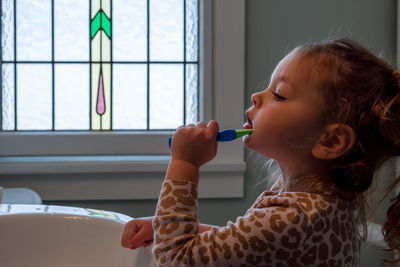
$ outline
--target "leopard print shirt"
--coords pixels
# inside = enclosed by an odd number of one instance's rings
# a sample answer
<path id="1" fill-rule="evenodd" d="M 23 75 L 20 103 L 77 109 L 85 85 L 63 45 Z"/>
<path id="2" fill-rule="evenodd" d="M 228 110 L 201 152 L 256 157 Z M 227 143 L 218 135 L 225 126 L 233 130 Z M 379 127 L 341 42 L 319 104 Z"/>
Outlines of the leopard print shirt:
<path id="1" fill-rule="evenodd" d="M 285 193 L 271 192 L 265 192 L 259 196 L 253 205 L 243 217 L 239 217 L 235 223 L 229 221 L 225 227 L 214 227 L 209 231 L 199 234 L 199 223 L 197 217 L 197 206 L 198 186 L 190 182 L 173 180 L 166 180 L 163 184 L 153 222 L 154 234 L 153 254 L 158 266 L 266 266 L 358 266 L 358 246 L 357 235 L 352 223 L 352 208 L 349 202 L 341 200 L 333 200 L 320 195 L 300 192 L 289 192 Z"/>

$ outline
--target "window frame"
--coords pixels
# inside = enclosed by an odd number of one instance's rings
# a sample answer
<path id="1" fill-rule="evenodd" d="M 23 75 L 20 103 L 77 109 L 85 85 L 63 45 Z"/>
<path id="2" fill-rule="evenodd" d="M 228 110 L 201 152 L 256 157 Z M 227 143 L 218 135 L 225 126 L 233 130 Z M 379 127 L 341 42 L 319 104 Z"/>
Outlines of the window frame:
<path id="1" fill-rule="evenodd" d="M 0 178 L 4 187 L 24 186 L 36 189 L 44 200 L 124 199 L 154 199 L 158 197 L 160 185 L 169 161 L 168 137 L 172 135 L 173 131 L 152 131 L 81 132 L 67 131 L 45 132 L 0 132 Z M 244 60 L 245 2 L 240 0 L 200 0 L 200 61 L 199 68 L 200 102 L 199 109 L 200 120 L 207 121 L 214 118 L 219 122 L 221 128 L 237 128 L 242 125 L 244 117 Z M 227 143 L 220 143 L 217 157 L 201 168 L 200 197 L 206 198 L 225 197 L 243 197 L 244 173 L 246 166 L 244 159 L 244 150 L 241 140 Z M 42 180 L 50 177 L 62 177 L 62 187 L 49 187 Z M 100 177 L 101 182 L 93 187 L 93 177 Z M 71 191 L 67 188 L 78 188 L 79 190 Z"/>

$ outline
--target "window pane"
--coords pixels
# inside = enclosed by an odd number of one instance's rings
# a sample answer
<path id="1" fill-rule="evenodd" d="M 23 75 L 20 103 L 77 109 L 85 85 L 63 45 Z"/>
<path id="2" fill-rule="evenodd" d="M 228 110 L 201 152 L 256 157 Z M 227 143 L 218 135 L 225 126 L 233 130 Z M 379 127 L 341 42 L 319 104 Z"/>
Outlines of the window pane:
<path id="1" fill-rule="evenodd" d="M 51 1 L 47 0 L 36 1 L 28 0 L 19 0 L 17 3 L 17 60 L 51 60 Z"/>
<path id="2" fill-rule="evenodd" d="M 2 51 L 2 60 L 9 61 L 14 60 L 14 8 L 12 0 L 2 0 L 2 8 L 1 6 L 2 15 L 1 19 L 2 27 L 1 31 L 2 37 L 1 43 Z"/>
<path id="3" fill-rule="evenodd" d="M 186 115 L 185 113 L 186 119 L 186 124 L 194 123 L 198 122 L 198 74 L 197 65 L 195 64 L 187 64 L 186 67 Z"/>
<path id="4" fill-rule="evenodd" d="M 3 64 L 2 67 L 2 130 L 15 130 L 15 114 L 14 110 L 15 104 L 14 106 L 15 101 L 14 78 L 14 64 Z"/>
<path id="5" fill-rule="evenodd" d="M 198 1 L 196 0 L 186 0 L 186 60 L 189 61 L 197 61 L 198 55 Z"/>
<path id="6" fill-rule="evenodd" d="M 88 18 L 89 10 L 88 1 L 76 0 L 63 1 L 55 0 L 54 5 L 54 27 L 55 60 L 88 60 L 89 56 L 89 52 L 88 34 L 89 36 Z"/>
<path id="7" fill-rule="evenodd" d="M 150 0 L 150 60 L 155 61 L 183 61 L 183 0 L 171 0 L 167 1 L 163 0 Z"/>
<path id="8" fill-rule="evenodd" d="M 89 66 L 85 64 L 55 64 L 55 130 L 89 130 L 89 107 L 90 103 L 89 96 Z"/>
<path id="9" fill-rule="evenodd" d="M 147 59 L 147 0 L 137 0 L 133 1 L 119 0 L 115 0 L 113 4 L 113 60 L 120 61 L 146 61 Z"/>
<path id="10" fill-rule="evenodd" d="M 51 130 L 52 126 L 52 91 L 51 87 L 52 83 L 51 72 L 51 64 L 17 64 L 17 130 Z"/>
<path id="11" fill-rule="evenodd" d="M 114 64 L 113 69 L 113 129 L 147 129 L 147 66 L 144 64 L 137 65 L 121 64 Z"/>
<path id="12" fill-rule="evenodd" d="M 173 129 L 183 124 L 183 65 L 179 64 L 154 64 L 150 66 L 150 129 Z"/>

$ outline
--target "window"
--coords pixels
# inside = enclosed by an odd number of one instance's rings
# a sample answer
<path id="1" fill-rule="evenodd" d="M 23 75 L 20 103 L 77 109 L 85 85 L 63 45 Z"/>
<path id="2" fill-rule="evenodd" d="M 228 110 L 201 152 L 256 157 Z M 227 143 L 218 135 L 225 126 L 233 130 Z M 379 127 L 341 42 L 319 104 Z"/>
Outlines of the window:
<path id="1" fill-rule="evenodd" d="M 157 198 L 160 183 L 167 166 L 169 157 L 168 138 L 174 131 L 166 128 L 153 129 L 146 129 L 103 131 L 68 131 L 64 130 L 46 131 L 1 131 L 0 136 L 0 176 L 4 186 L 28 186 L 39 192 L 44 200 L 99 199 L 144 198 Z M 198 116 L 200 120 L 217 119 L 220 123 L 221 128 L 237 128 L 243 124 L 244 84 L 244 2 L 240 0 L 223 0 L 219 1 L 199 0 L 199 10 L 198 96 Z M 200 197 L 239 197 L 243 195 L 243 175 L 245 168 L 243 147 L 239 140 L 228 144 L 220 144 L 218 155 L 213 161 L 202 168 L 201 192 Z M 127 64 L 118 60 L 118 66 Z M 186 62 L 186 66 L 197 62 Z M 165 61 L 157 66 L 170 62 Z M 226 187 L 227 182 L 232 186 Z"/>
<path id="2" fill-rule="evenodd" d="M 2 74 L 2 130 L 7 131 L 42 130 L 47 131 L 72 130 L 172 130 L 182 124 L 198 122 L 198 0 L 139 0 L 133 1 L 111 0 L 63 0 L 19 1 L 7 0 L 2 6 Z"/>

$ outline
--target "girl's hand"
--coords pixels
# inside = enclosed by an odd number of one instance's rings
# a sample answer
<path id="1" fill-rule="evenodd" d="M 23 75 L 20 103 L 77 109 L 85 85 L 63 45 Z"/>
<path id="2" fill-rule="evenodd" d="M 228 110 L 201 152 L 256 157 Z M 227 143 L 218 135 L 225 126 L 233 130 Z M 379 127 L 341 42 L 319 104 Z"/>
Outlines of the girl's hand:
<path id="1" fill-rule="evenodd" d="M 188 125 L 179 127 L 173 137 L 171 145 L 171 161 L 186 161 L 198 167 L 203 165 L 215 157 L 217 152 L 218 144 L 216 140 L 219 128 L 217 121 L 212 120 L 207 125 L 203 122 L 201 122 L 196 125 Z"/>
<path id="2" fill-rule="evenodd" d="M 142 246 L 145 247 L 150 244 L 153 240 L 153 234 L 154 232 L 152 227 L 152 223 L 153 217 L 144 217 L 142 218 L 134 219 L 125 224 L 124 232 L 123 232 L 121 240 L 121 245 L 127 248 L 134 249 L 138 248 Z"/>

